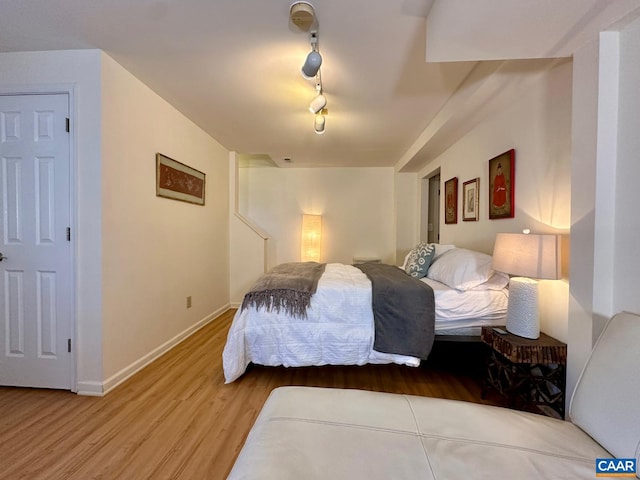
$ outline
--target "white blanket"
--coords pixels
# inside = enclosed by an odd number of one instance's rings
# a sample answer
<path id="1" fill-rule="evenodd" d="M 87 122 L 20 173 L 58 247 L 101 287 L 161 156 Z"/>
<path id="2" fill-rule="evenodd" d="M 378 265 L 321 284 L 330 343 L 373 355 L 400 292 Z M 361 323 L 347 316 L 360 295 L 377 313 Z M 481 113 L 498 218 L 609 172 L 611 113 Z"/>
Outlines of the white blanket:
<path id="1" fill-rule="evenodd" d="M 250 362 L 261 365 L 276 366 L 362 365 L 368 363 L 395 363 L 413 366 L 418 366 L 420 362 L 418 358 L 377 352 L 373 350 L 374 330 L 370 280 L 362 271 L 352 266 L 332 263 L 328 265 L 318 283 L 317 293 L 312 297 L 307 319 L 303 319 L 279 313 L 253 308 L 237 311 L 229 331 L 223 354 L 223 364 L 226 383 L 232 382 L 242 375 Z"/>

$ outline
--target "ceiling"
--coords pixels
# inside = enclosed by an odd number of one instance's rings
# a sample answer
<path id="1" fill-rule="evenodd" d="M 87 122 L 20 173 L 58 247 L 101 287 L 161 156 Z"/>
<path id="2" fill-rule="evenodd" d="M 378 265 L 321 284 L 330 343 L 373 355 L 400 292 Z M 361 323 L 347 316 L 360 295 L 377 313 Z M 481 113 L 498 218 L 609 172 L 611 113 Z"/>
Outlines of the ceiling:
<path id="1" fill-rule="evenodd" d="M 289 21 L 290 0 L 0 0 L 0 52 L 100 48 L 178 109 L 228 149 L 244 155 L 269 156 L 280 166 L 394 166 L 415 171 L 429 159 L 429 142 L 437 136 L 437 151 L 447 147 L 446 136 L 429 135 L 430 129 L 461 131 L 457 123 L 465 118 L 465 102 L 458 101 L 453 113 L 453 99 L 480 69 L 500 69 L 500 61 L 480 65 L 475 61 L 569 56 L 583 38 L 640 6 L 640 0 L 447 0 L 313 0 L 319 25 L 319 48 L 323 58 L 322 77 L 328 112 L 325 135 L 314 134 L 313 115 L 306 110 L 315 93 L 314 82 L 302 78 L 299 70 L 310 48 L 309 37 Z"/>

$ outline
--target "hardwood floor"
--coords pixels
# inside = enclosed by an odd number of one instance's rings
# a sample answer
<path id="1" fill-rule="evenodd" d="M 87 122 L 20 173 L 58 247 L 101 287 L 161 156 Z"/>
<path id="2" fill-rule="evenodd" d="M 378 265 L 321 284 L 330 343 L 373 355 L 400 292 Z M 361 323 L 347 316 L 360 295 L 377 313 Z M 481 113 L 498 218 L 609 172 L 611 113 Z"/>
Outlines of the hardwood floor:
<path id="1" fill-rule="evenodd" d="M 436 344 L 432 357 L 419 368 L 391 365 L 352 367 L 338 366 L 299 368 L 274 368 L 254 366 L 236 382 L 224 386 L 221 356 L 234 309 L 224 314 L 103 398 L 84 397 L 61 391 L 0 387 L 0 478 L 5 479 L 188 479 L 223 479 L 227 476 L 251 426 L 271 390 L 281 385 L 305 385 L 364 389 L 457 399 L 499 405 L 499 398 L 480 399 L 482 367 L 479 346 Z"/>

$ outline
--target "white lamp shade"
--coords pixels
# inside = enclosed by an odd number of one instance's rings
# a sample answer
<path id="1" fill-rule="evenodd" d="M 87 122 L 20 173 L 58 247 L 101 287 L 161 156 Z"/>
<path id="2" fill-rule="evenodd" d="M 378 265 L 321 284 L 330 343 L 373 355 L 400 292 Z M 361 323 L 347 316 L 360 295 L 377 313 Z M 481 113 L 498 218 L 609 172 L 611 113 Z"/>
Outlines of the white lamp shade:
<path id="1" fill-rule="evenodd" d="M 302 224 L 301 245 L 301 261 L 312 261 L 319 262 L 320 260 L 322 221 L 322 215 L 315 215 L 303 214 Z"/>
<path id="2" fill-rule="evenodd" d="M 314 78 L 318 72 L 322 63 L 322 57 L 318 52 L 314 50 L 309 53 L 302 68 L 302 73 L 305 78 L 310 79 Z"/>
<path id="3" fill-rule="evenodd" d="M 540 279 L 561 279 L 560 260 L 560 237 L 556 235 L 547 235 L 500 233 L 496 236 L 493 254 L 493 270 L 519 276 Z"/>

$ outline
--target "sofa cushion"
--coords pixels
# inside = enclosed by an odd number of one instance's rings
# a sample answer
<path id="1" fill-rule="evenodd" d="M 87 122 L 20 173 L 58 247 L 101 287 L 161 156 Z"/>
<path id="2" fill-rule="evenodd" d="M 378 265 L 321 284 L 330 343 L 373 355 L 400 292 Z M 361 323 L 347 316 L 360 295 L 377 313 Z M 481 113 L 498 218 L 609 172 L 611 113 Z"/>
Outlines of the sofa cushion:
<path id="1" fill-rule="evenodd" d="M 449 400 L 354 390 L 301 387 L 281 387 L 272 392 L 249 435 L 229 477 L 233 479 L 297 479 L 330 478 L 369 479 L 441 479 L 500 478 L 534 479 L 547 478 L 594 478 L 596 457 L 610 457 L 609 453 L 573 424 L 543 416 L 496 407 Z"/>
<path id="2" fill-rule="evenodd" d="M 640 466 L 640 384 L 637 374 L 640 362 L 640 316 L 624 312 L 614 316 L 608 323 L 597 342 L 579 380 L 571 402 L 569 415 L 572 421 L 579 426 L 616 457 L 623 458 L 635 458 Z"/>

